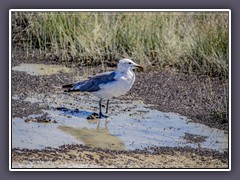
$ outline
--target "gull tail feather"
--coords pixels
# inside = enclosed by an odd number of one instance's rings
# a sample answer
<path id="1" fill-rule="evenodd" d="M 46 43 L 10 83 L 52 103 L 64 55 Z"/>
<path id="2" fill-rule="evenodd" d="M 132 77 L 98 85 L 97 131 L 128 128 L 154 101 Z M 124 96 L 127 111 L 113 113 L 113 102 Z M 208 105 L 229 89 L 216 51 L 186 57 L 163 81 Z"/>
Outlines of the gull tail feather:
<path id="1" fill-rule="evenodd" d="M 62 88 L 63 90 L 64 88 L 64 92 L 72 92 L 71 88 L 73 88 L 74 84 L 65 84 L 67 85 L 63 85 Z"/>
<path id="2" fill-rule="evenodd" d="M 61 87 L 66 90 L 63 91 L 65 92 L 70 92 L 83 91 L 81 88 L 82 85 L 84 85 L 85 81 L 82 82 L 70 84 L 64 85 Z"/>
<path id="3" fill-rule="evenodd" d="M 73 84 L 66 84 L 68 85 L 63 85 L 62 88 L 64 89 L 68 89 L 73 87 L 75 85 Z"/>
<path id="4" fill-rule="evenodd" d="M 64 92 L 75 92 L 80 90 L 77 90 L 73 89 L 73 88 L 75 84 L 66 84 L 68 85 L 64 85 L 63 84 L 62 89 L 65 89 Z"/>

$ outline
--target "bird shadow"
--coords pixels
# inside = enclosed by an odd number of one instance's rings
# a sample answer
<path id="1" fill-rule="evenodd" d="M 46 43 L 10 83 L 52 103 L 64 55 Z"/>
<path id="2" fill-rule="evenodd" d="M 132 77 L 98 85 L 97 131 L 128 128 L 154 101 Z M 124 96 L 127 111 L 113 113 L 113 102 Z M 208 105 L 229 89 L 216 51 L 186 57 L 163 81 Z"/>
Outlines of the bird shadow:
<path id="1" fill-rule="evenodd" d="M 92 115 L 94 113 L 92 112 L 83 110 L 75 109 L 71 109 L 63 107 L 59 107 L 55 108 L 56 110 L 61 111 L 64 115 L 68 116 L 83 117 L 87 118 L 88 117 Z"/>

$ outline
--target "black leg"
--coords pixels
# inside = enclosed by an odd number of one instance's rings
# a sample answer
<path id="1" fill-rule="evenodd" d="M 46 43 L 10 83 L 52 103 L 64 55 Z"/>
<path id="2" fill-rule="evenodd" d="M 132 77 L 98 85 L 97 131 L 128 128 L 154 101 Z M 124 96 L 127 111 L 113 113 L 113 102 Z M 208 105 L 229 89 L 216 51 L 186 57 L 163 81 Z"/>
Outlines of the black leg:
<path id="1" fill-rule="evenodd" d="M 102 97 L 99 101 L 99 118 L 101 118 L 102 114 L 101 107 Z"/>
<path id="2" fill-rule="evenodd" d="M 109 98 L 107 101 L 106 112 L 107 115 L 108 113 L 109 102 Z"/>
<path id="3" fill-rule="evenodd" d="M 105 118 L 109 117 L 103 114 L 102 113 L 101 107 L 102 99 L 102 97 L 99 101 L 99 118 L 104 117 Z"/>

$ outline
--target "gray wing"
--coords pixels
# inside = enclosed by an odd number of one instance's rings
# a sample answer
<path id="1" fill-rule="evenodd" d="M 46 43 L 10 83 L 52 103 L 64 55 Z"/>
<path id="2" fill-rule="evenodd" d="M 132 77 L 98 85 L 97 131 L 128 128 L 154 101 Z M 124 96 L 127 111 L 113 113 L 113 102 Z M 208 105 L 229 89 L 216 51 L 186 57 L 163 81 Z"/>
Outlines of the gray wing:
<path id="1" fill-rule="evenodd" d="M 83 81 L 72 85 L 72 87 L 67 91 L 69 92 L 74 91 L 91 92 L 97 91 L 100 90 L 100 86 L 98 85 L 105 84 L 106 84 L 110 82 L 116 81 L 116 79 L 114 78 L 116 74 L 115 72 L 107 72 L 109 73 L 105 73 L 92 77 L 88 80 Z"/>

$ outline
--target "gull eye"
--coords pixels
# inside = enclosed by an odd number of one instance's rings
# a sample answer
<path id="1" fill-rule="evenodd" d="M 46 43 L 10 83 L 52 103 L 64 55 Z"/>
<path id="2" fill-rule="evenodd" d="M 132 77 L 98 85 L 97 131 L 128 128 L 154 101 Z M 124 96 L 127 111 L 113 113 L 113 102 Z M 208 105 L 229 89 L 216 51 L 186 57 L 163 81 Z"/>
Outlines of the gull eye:
<path id="1" fill-rule="evenodd" d="M 128 64 L 132 64 L 130 61 Z"/>

